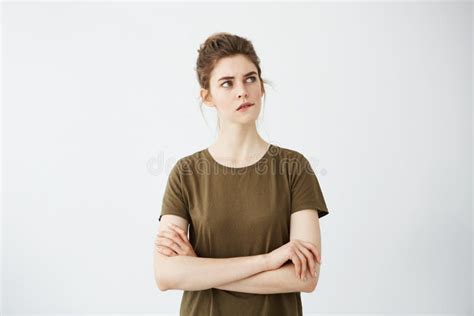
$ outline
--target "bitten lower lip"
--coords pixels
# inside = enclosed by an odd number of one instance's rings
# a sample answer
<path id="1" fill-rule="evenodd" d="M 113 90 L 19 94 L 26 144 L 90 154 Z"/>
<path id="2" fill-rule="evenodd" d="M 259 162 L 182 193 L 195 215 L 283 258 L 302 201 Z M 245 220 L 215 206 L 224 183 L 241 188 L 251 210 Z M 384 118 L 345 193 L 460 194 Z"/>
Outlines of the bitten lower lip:
<path id="1" fill-rule="evenodd" d="M 250 105 L 245 106 L 238 109 L 237 111 L 243 111 L 249 108 L 250 107 L 251 107 L 255 104 L 251 103 Z"/>

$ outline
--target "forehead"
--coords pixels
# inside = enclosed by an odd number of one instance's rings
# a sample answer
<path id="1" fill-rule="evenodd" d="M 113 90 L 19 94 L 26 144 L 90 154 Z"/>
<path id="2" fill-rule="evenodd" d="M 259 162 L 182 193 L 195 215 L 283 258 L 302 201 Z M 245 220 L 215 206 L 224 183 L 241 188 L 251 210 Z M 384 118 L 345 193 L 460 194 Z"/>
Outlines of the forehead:
<path id="1" fill-rule="evenodd" d="M 242 55 L 234 55 L 236 56 L 222 58 L 217 62 L 212 72 L 211 77 L 213 81 L 217 81 L 220 78 L 226 76 L 241 77 L 251 71 L 257 71 L 257 69 L 253 63 L 246 57 Z"/>

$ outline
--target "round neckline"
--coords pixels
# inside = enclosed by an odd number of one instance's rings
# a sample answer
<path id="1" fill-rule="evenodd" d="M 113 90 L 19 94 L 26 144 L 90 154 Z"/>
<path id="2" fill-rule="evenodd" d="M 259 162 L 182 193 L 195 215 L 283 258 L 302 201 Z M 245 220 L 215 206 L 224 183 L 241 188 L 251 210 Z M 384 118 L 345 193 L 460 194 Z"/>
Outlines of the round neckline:
<path id="1" fill-rule="evenodd" d="M 212 162 L 220 167 L 232 170 L 242 170 L 250 168 L 257 165 L 258 164 L 268 156 L 273 146 L 273 144 L 269 143 L 269 146 L 262 157 L 260 157 L 258 161 L 250 165 L 241 167 L 232 167 L 224 165 L 216 161 L 210 153 L 208 148 L 207 147 L 204 151 L 205 153 Z"/>

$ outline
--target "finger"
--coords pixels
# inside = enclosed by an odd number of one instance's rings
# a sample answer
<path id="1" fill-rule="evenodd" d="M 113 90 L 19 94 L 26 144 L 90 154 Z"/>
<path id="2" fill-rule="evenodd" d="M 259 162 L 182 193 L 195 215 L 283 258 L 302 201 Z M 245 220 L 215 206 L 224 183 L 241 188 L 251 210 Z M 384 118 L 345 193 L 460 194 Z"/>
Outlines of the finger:
<path id="1" fill-rule="evenodd" d="M 187 249 L 186 248 L 186 244 L 176 232 L 163 231 L 160 235 L 161 236 L 168 238 L 173 241 L 183 250 Z"/>
<path id="2" fill-rule="evenodd" d="M 179 240 L 180 244 L 182 244 L 186 242 L 186 240 L 183 240 L 183 239 L 179 233 L 172 227 L 171 228 L 171 224 L 168 223 L 169 230 L 163 232 L 166 234 L 168 234 L 168 236 L 173 236 L 173 238 L 176 238 L 177 243 Z"/>
<path id="3" fill-rule="evenodd" d="M 306 269 L 307 265 L 305 256 L 304 256 L 298 248 L 296 246 L 295 253 L 298 257 L 300 261 L 300 272 L 298 276 L 301 280 L 306 273 Z"/>
<path id="4" fill-rule="evenodd" d="M 165 246 L 171 249 L 177 253 L 182 255 L 183 254 L 183 250 L 181 248 L 174 240 L 167 237 L 159 237 L 158 244 L 161 246 Z"/>
<path id="5" fill-rule="evenodd" d="M 304 245 L 300 245 L 300 249 L 299 250 L 305 255 L 308 260 L 308 266 L 310 270 L 310 277 L 316 276 L 315 275 L 316 267 L 315 258 L 312 252 L 305 247 Z"/>
<path id="6" fill-rule="evenodd" d="M 317 259 L 319 264 L 321 264 L 321 257 L 318 250 L 314 244 L 310 242 L 302 241 L 301 242 L 310 250 L 311 250 L 314 255 Z"/>
<path id="7" fill-rule="evenodd" d="M 187 252 L 194 248 L 193 247 L 189 241 L 188 237 L 184 230 L 180 227 L 176 225 L 169 223 L 170 228 L 174 230 L 179 236 L 182 241 L 180 244 L 180 245 L 184 252 Z"/>
<path id="8" fill-rule="evenodd" d="M 165 246 L 165 249 L 168 249 L 170 254 L 172 255 L 170 256 L 179 256 L 179 254 L 175 251 Z"/>
<path id="9" fill-rule="evenodd" d="M 177 255 L 174 251 L 165 246 L 159 246 L 158 248 L 157 246 L 157 251 L 158 251 L 163 254 L 167 256 L 173 256 Z"/>
<path id="10" fill-rule="evenodd" d="M 188 237 L 182 228 L 176 225 L 169 223 L 169 227 L 177 234 L 181 241 L 179 244 L 184 253 L 186 254 L 192 250 L 193 253 L 194 251 L 193 247 L 191 244 L 188 239 Z"/>
<path id="11" fill-rule="evenodd" d="M 166 235 L 170 237 L 177 245 L 180 249 L 176 248 L 176 250 L 179 254 L 180 255 L 184 255 L 195 254 L 194 250 L 192 246 L 187 239 L 184 243 L 181 238 L 182 237 L 177 236 L 176 233 L 170 232 L 166 232 L 161 235 Z"/>
<path id="12" fill-rule="evenodd" d="M 163 238 L 159 237 L 155 242 L 155 247 L 156 245 L 157 249 L 162 249 L 160 248 L 168 247 L 168 243 L 165 238 Z"/>
<path id="13" fill-rule="evenodd" d="M 170 223 L 170 228 L 171 228 L 176 232 L 177 232 L 179 236 L 184 240 L 182 241 L 188 241 L 188 238 L 185 233 L 183 229 L 180 227 L 176 225 Z"/>
<path id="14" fill-rule="evenodd" d="M 299 278 L 300 273 L 300 269 L 301 263 L 299 258 L 296 253 L 295 251 L 294 253 L 291 257 L 291 259 L 295 267 L 296 278 Z"/>
<path id="15" fill-rule="evenodd" d="M 300 279 L 303 279 L 306 274 L 307 266 L 307 262 L 306 258 L 300 250 L 296 246 L 295 251 L 299 258 L 301 262 L 301 268 Z"/>

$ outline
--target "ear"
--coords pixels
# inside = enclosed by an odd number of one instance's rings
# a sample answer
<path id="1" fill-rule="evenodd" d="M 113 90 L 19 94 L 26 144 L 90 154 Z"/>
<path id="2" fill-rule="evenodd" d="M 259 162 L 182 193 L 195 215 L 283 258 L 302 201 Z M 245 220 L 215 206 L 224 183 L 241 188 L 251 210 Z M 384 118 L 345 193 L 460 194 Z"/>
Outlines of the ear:
<path id="1" fill-rule="evenodd" d="M 207 89 L 201 88 L 200 91 L 200 95 L 203 103 L 208 106 L 211 107 L 215 107 L 215 106 L 212 101 L 212 97 Z"/>

